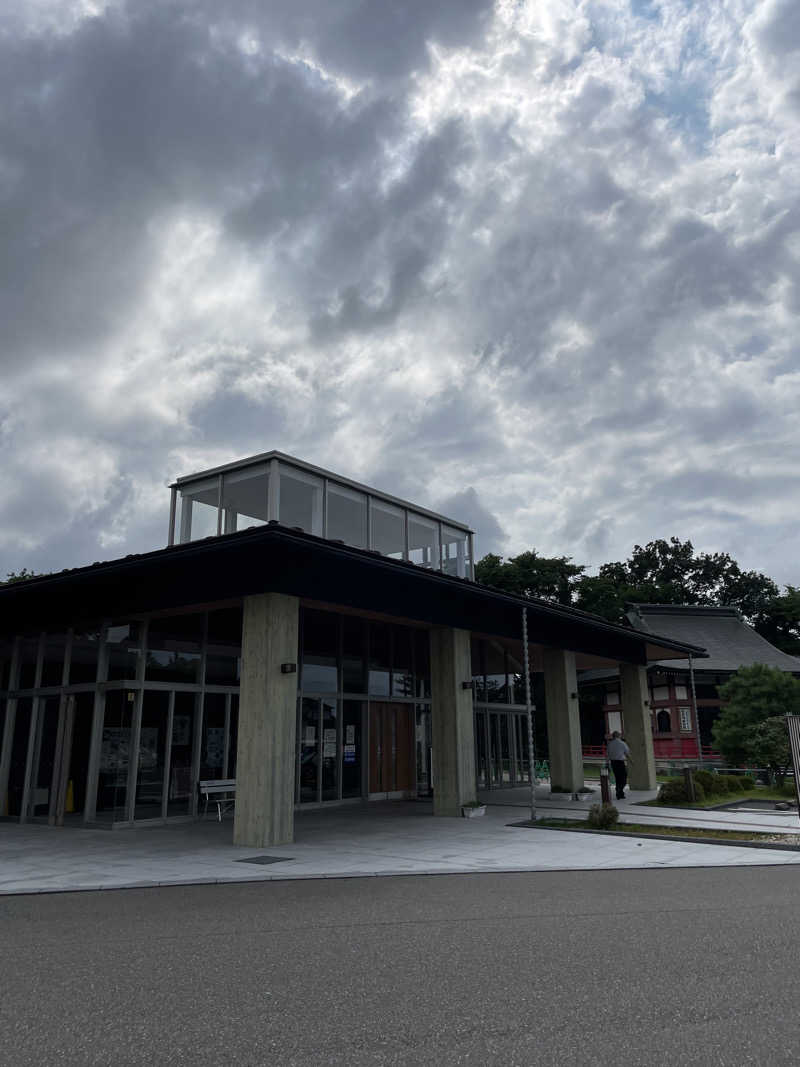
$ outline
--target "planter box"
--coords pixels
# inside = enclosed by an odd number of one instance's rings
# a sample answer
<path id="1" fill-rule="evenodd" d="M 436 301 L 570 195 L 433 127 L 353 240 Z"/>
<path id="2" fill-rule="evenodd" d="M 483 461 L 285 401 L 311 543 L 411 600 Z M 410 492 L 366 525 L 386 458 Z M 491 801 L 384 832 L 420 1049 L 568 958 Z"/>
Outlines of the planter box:
<path id="1" fill-rule="evenodd" d="M 463 818 L 473 818 L 485 815 L 486 811 L 486 805 L 481 805 L 479 806 L 462 806 L 461 810 Z"/>

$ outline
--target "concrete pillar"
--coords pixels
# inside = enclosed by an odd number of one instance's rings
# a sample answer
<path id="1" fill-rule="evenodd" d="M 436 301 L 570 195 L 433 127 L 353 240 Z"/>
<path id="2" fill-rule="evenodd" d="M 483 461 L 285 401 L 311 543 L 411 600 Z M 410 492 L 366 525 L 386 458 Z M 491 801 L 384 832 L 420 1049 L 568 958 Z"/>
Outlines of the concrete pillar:
<path id="1" fill-rule="evenodd" d="M 281 673 L 281 663 L 297 664 L 299 607 L 298 598 L 272 593 L 244 598 L 242 656 L 238 733 L 234 843 L 259 848 L 290 843 L 293 839 L 297 673 Z"/>
<path id="2" fill-rule="evenodd" d="M 575 657 L 573 652 L 559 649 L 545 648 L 543 652 L 543 662 L 551 786 L 551 791 L 575 793 L 584 786 L 583 762 Z"/>
<path id="3" fill-rule="evenodd" d="M 463 630 L 435 626 L 430 635 L 432 695 L 432 743 L 435 815 L 460 816 L 462 805 L 476 800 L 476 788 L 472 688 L 462 689 L 462 682 L 471 680 L 470 632 Z"/>
<path id="4" fill-rule="evenodd" d="M 624 737 L 630 749 L 629 782 L 631 788 L 637 790 L 652 790 L 656 788 L 656 777 L 646 669 L 642 666 L 620 663 L 621 699 L 624 730 Z"/>

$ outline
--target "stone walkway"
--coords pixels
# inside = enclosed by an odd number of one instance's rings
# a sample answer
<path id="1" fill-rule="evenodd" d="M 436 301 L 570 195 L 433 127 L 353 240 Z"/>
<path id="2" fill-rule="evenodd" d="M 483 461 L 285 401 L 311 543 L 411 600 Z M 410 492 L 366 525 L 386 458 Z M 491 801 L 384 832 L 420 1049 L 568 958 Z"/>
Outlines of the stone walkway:
<path id="1" fill-rule="evenodd" d="M 115 831 L 0 823 L 0 894 L 28 893 L 204 883 L 421 874 L 787 864 L 800 863 L 800 852 L 577 834 L 508 825 L 526 818 L 527 789 L 488 794 L 490 805 L 483 819 L 433 819 L 431 803 L 423 801 L 375 803 L 299 813 L 295 819 L 296 842 L 279 848 L 251 849 L 232 845 L 232 819 Z M 659 821 L 680 825 L 745 826 L 797 832 L 798 818 L 758 814 L 752 818 L 730 812 L 712 814 L 663 809 L 657 812 Z M 538 799 L 541 814 L 578 816 L 591 802 L 551 798 L 544 788 Z M 620 804 L 622 821 L 643 821 L 652 808 L 636 808 L 627 800 Z"/>

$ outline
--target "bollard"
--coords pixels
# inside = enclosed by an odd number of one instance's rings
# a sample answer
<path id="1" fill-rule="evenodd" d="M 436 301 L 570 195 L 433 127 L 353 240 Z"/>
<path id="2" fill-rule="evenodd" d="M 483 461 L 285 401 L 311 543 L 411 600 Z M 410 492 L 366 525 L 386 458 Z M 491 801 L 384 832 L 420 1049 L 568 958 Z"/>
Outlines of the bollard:
<path id="1" fill-rule="evenodd" d="M 606 766 L 602 766 L 600 770 L 601 802 L 604 804 L 611 804 L 609 780 L 609 768 Z"/>

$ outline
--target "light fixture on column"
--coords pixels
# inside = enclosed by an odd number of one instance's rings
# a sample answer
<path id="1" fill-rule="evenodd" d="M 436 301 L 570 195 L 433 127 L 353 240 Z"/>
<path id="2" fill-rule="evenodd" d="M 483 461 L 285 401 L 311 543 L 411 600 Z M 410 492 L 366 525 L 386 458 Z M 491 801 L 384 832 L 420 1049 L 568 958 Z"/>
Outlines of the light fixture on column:
<path id="1" fill-rule="evenodd" d="M 461 686 L 462 690 L 467 690 L 473 688 L 473 683 L 470 679 L 470 681 L 462 681 Z"/>
<path id="2" fill-rule="evenodd" d="M 296 663 L 287 662 L 281 664 L 281 672 L 285 674 L 289 674 L 296 673 L 297 669 Z"/>

